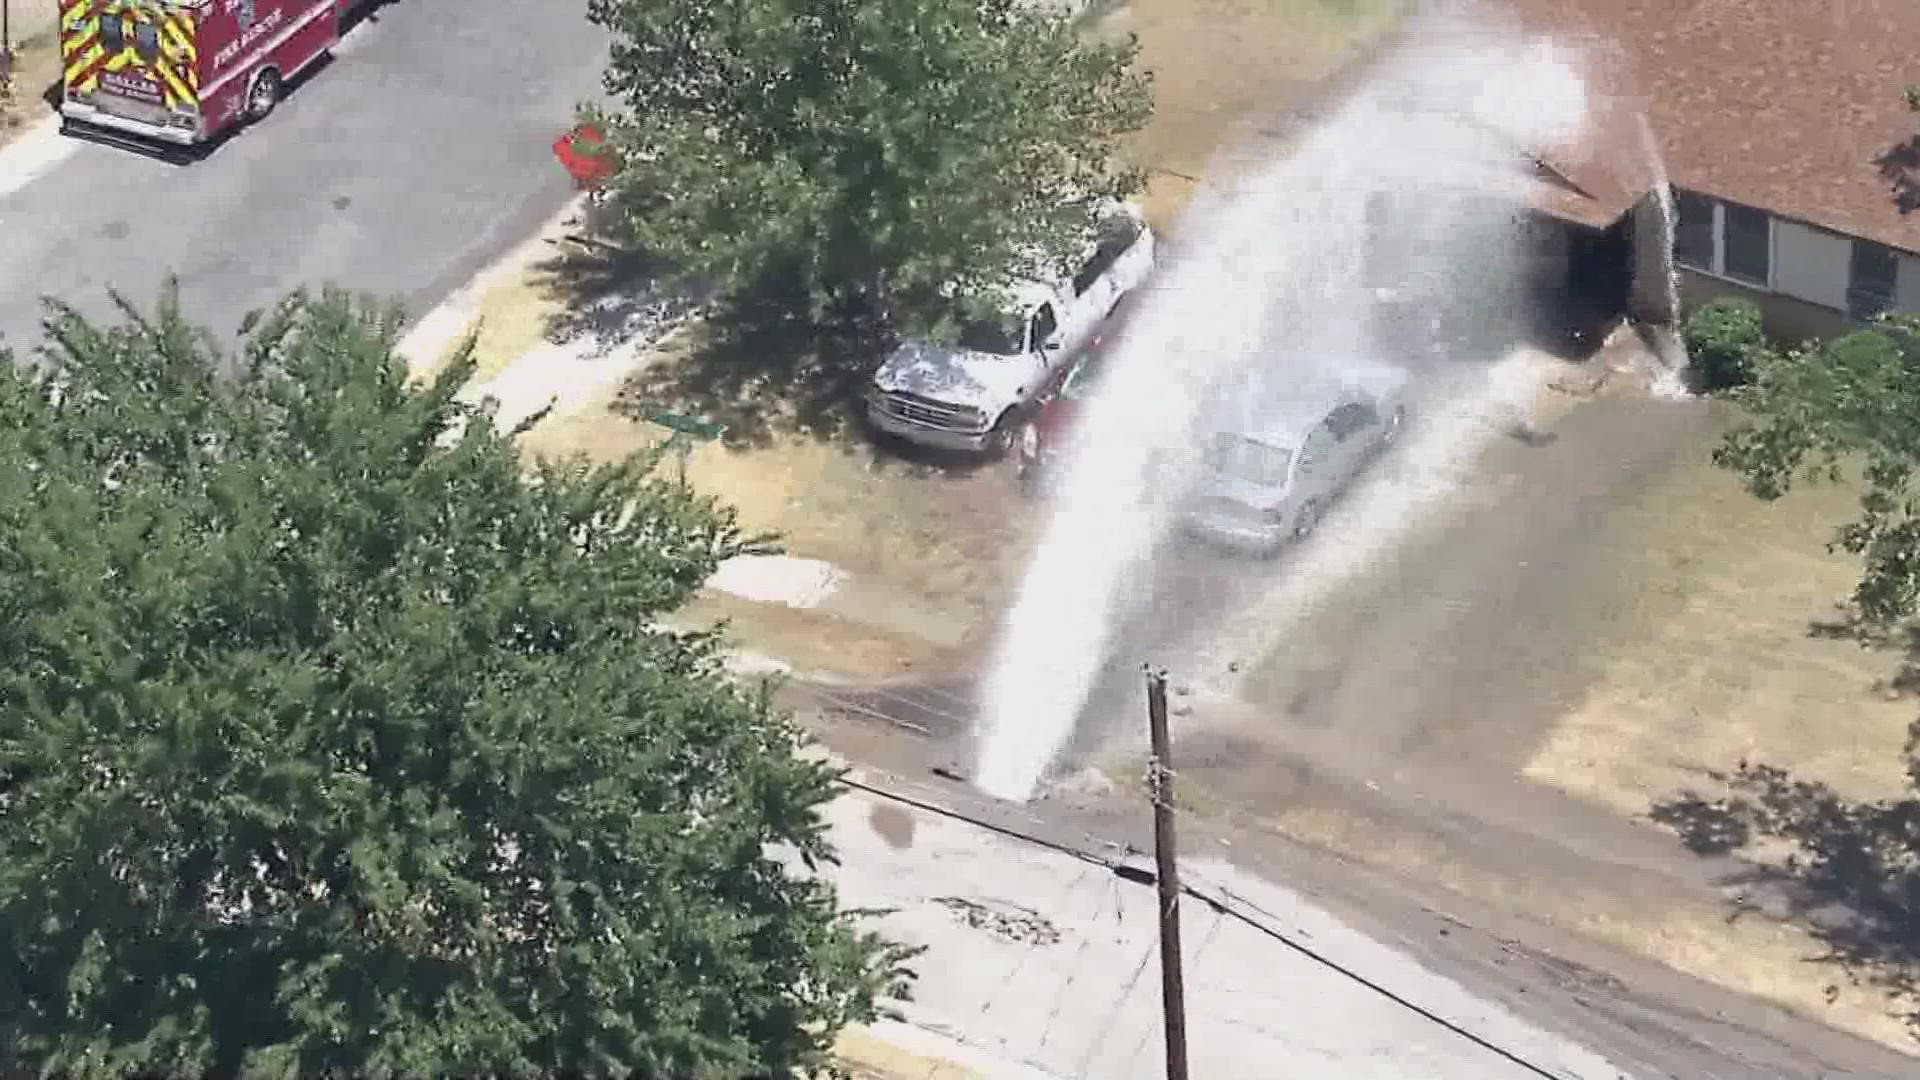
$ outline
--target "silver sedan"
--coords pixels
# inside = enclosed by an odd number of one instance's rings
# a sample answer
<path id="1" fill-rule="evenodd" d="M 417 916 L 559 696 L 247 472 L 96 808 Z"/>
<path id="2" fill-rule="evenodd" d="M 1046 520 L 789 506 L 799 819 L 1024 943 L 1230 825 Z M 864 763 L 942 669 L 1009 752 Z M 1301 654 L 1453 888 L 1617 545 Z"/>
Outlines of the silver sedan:
<path id="1" fill-rule="evenodd" d="M 1268 555 L 1312 532 L 1333 500 L 1401 433 L 1407 414 L 1403 398 L 1406 378 L 1398 369 L 1368 364 L 1342 377 L 1295 383 L 1276 395 L 1262 395 L 1233 423 L 1216 427 L 1205 448 L 1204 469 L 1198 484 L 1180 508 L 1181 524 L 1186 531 L 1232 548 Z"/>

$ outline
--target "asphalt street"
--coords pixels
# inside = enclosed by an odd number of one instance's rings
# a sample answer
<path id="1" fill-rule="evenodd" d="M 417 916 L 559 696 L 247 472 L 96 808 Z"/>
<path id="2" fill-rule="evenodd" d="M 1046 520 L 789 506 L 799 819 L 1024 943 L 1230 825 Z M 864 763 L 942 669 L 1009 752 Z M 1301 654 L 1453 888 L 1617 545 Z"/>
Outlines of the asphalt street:
<path id="1" fill-rule="evenodd" d="M 174 165 L 122 149 L 84 143 L 24 187 L 0 196 L 0 342 L 21 354 L 40 339 L 41 296 L 60 296 L 92 314 L 110 311 L 108 288 L 149 304 L 169 272 L 177 275 L 188 315 L 219 334 L 232 334 L 245 314 L 299 287 L 333 283 L 400 299 L 415 317 L 426 312 L 503 250 L 530 235 L 570 197 L 571 183 L 549 151 L 551 143 L 569 124 L 576 104 L 599 93 L 606 34 L 586 21 L 583 4 L 530 4 L 520 0 L 397 0 L 379 9 L 344 39 L 334 59 L 299 86 L 270 117 L 192 164 Z"/>

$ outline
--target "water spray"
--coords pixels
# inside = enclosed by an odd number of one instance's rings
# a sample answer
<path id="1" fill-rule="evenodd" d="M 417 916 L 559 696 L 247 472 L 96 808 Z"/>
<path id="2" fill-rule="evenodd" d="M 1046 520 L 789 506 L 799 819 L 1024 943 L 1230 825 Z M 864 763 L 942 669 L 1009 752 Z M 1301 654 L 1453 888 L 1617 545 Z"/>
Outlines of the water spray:
<path id="1" fill-rule="evenodd" d="M 1520 226 L 1531 181 L 1529 150 L 1576 132 L 1586 112 L 1583 85 L 1561 55 L 1482 18 L 1434 21 L 1418 47 L 1382 65 L 1369 82 L 1287 152 L 1268 162 L 1221 161 L 1211 174 L 1228 177 L 1199 192 L 1130 321 L 1129 335 L 1108 355 L 1099 388 L 1081 416 L 1051 516 L 1004 623 L 983 690 L 975 784 L 996 797 L 1025 802 L 1073 736 L 1082 711 L 1112 657 L 1126 593 L 1149 586 L 1198 459 L 1212 407 L 1243 392 L 1255 375 L 1267 383 L 1331 356 L 1431 365 L 1431 358 L 1397 355 L 1395 344 L 1411 336 L 1401 320 L 1439 312 L 1469 312 L 1490 339 L 1509 335 L 1524 297 L 1525 253 Z M 1389 310 L 1376 289 L 1384 273 L 1404 300 Z M 1380 217 L 1382 200 L 1402 210 Z"/>

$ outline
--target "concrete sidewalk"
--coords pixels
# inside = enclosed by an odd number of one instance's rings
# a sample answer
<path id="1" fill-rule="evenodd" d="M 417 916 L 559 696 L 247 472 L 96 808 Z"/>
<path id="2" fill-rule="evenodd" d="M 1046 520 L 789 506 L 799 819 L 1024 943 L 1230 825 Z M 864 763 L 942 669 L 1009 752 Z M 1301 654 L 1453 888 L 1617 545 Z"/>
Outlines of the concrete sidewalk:
<path id="1" fill-rule="evenodd" d="M 928 948 L 918 960 L 918 998 L 903 1009 L 909 1024 L 955 1041 L 1000 1064 L 983 1068 L 989 1075 L 1146 1080 L 1163 1076 L 1155 891 L 1077 856 L 879 796 L 856 792 L 834 803 L 828 815 L 844 864 L 833 874 L 845 904 L 893 910 L 878 922 L 889 936 Z M 1291 891 L 1242 874 L 1222 861 L 1182 861 L 1189 885 L 1230 900 L 1232 914 L 1190 897 L 1182 905 L 1191 1074 L 1210 1080 L 1297 1076 L 1423 1080 L 1501 1080 L 1543 1076 L 1614 1080 L 1628 1075 L 1603 1058 L 1529 1024 L 1344 925 Z M 1357 974 L 1513 1056 L 1486 1047 L 1357 981 Z M 1287 946 L 1266 931 L 1277 930 L 1353 974 L 1344 974 Z"/>

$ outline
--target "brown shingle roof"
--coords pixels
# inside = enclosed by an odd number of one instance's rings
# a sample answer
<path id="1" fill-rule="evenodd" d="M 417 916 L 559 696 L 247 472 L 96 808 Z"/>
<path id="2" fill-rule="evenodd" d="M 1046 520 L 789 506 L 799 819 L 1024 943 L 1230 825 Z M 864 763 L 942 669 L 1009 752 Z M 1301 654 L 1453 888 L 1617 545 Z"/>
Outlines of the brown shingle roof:
<path id="1" fill-rule="evenodd" d="M 1514 0 L 1525 26 L 1613 52 L 1600 60 L 1610 86 L 1641 89 L 1673 184 L 1920 253 L 1920 118 L 1905 105 L 1903 87 L 1920 81 L 1920 0 Z"/>
<path id="2" fill-rule="evenodd" d="M 1587 112 L 1582 131 L 1561 143 L 1532 148 L 1542 168 L 1558 176 L 1566 188 L 1539 192 L 1535 200 L 1544 210 L 1600 228 L 1613 222 L 1660 181 L 1658 156 L 1645 120 L 1647 104 L 1631 77 L 1631 67 L 1616 46 L 1590 34 L 1574 35 L 1564 30 L 1554 35 L 1558 43 L 1572 47 L 1565 60 L 1578 69 L 1587 88 Z"/>

